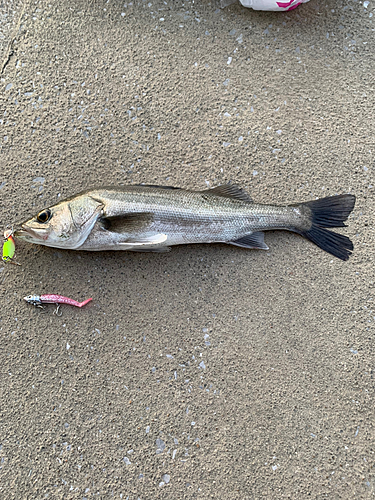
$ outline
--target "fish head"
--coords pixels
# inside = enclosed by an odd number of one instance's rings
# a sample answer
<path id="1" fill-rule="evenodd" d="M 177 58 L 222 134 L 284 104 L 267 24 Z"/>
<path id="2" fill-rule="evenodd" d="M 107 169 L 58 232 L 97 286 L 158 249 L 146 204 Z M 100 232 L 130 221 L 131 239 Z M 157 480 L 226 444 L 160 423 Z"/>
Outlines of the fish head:
<path id="1" fill-rule="evenodd" d="M 79 247 L 84 243 L 102 212 L 104 205 L 98 201 L 86 195 L 81 195 L 61 202 L 49 208 L 43 209 L 30 219 L 21 224 L 21 229 L 14 232 L 15 237 L 31 243 L 62 249 L 75 249 Z"/>

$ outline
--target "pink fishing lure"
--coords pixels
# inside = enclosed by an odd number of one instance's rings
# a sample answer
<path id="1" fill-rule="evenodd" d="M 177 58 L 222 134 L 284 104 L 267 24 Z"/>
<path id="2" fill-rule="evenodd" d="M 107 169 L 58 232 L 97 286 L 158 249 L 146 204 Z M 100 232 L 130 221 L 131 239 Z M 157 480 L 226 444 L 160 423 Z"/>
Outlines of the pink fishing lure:
<path id="1" fill-rule="evenodd" d="M 79 302 L 73 299 L 64 296 L 53 294 L 45 294 L 40 296 L 36 295 L 30 295 L 24 298 L 25 301 L 34 305 L 40 305 L 49 303 L 58 304 L 66 304 L 74 306 L 81 308 L 82 307 L 92 300 L 92 297 L 82 302 Z"/>

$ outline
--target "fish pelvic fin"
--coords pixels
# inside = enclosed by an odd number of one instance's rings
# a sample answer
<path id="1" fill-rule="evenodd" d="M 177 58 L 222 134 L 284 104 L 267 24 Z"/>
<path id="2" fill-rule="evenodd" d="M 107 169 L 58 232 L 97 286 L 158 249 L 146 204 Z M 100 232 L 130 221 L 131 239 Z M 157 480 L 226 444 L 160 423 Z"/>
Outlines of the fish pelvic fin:
<path id="1" fill-rule="evenodd" d="M 165 242 L 168 238 L 166 234 L 151 234 L 151 235 L 140 237 L 127 239 L 127 241 L 118 243 L 118 245 L 124 247 L 125 251 L 127 248 L 132 249 L 132 247 L 139 248 L 143 247 L 146 249 L 153 245 L 157 245 Z"/>
<path id="2" fill-rule="evenodd" d="M 229 244 L 249 249 L 259 249 L 268 250 L 269 248 L 264 241 L 264 232 L 254 232 L 250 234 L 233 241 L 227 242 Z"/>
<path id="3" fill-rule="evenodd" d="M 352 241 L 347 237 L 341 234 L 336 233 L 326 229 L 334 227 L 347 227 L 344 223 L 347 219 L 354 207 L 356 199 L 354 195 L 348 194 L 344 194 L 320 199 L 300 204 L 298 207 L 303 211 L 310 212 L 311 227 L 302 229 L 297 228 L 293 230 L 300 234 L 314 243 L 325 251 L 338 258 L 344 261 L 348 260 L 354 248 Z"/>

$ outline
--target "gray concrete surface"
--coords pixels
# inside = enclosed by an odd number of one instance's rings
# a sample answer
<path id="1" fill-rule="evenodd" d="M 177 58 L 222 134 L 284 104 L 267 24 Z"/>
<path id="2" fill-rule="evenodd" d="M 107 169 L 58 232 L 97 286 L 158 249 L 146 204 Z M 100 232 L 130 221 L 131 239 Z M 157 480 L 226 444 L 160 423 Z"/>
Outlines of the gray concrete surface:
<path id="1" fill-rule="evenodd" d="M 5 499 L 192 499 L 373 498 L 374 494 L 374 228 L 374 2 L 312 0 L 287 14 L 254 12 L 236 5 L 221 10 L 208 1 L 71 1 L 38 0 L 27 2 L 14 37 L 13 51 L 0 79 L 0 116 L 0 228 L 20 220 L 66 196 L 95 185 L 145 182 L 199 189 L 231 181 L 248 189 L 256 201 L 281 203 L 302 201 L 330 194 L 348 192 L 357 194 L 357 205 L 344 232 L 355 242 L 355 252 L 347 263 L 335 260 L 295 234 L 267 233 L 268 252 L 248 251 L 223 245 L 179 247 L 167 255 L 66 252 L 19 243 L 17 255 L 22 266 L 0 265 L 1 398 L 0 403 L 0 498 Z M 53 305 L 45 313 L 22 302 L 25 294 L 54 292 L 82 300 L 92 295 L 94 301 L 83 310 L 64 307 L 62 317 L 53 316 Z"/>

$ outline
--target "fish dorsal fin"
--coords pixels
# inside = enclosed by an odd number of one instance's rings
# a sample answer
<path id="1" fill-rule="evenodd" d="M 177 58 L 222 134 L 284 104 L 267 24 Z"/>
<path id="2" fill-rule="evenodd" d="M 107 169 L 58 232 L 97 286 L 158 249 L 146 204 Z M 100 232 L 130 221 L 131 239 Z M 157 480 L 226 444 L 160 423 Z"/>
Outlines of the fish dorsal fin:
<path id="1" fill-rule="evenodd" d="M 168 186 L 159 185 L 145 184 L 138 184 L 135 186 L 139 186 L 149 188 L 153 188 L 169 190 L 177 190 L 182 189 L 178 187 Z"/>
<path id="2" fill-rule="evenodd" d="M 240 200 L 249 203 L 253 203 L 253 201 L 249 195 L 241 188 L 234 184 L 229 184 L 225 185 L 219 186 L 208 190 L 202 191 L 205 195 L 210 195 Z"/>

